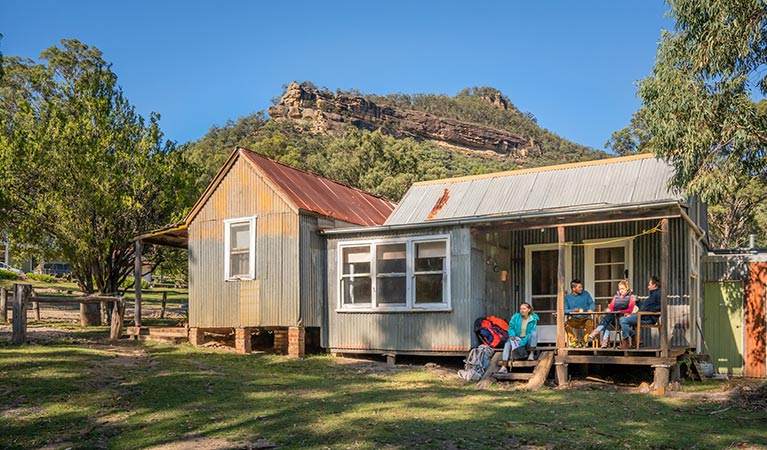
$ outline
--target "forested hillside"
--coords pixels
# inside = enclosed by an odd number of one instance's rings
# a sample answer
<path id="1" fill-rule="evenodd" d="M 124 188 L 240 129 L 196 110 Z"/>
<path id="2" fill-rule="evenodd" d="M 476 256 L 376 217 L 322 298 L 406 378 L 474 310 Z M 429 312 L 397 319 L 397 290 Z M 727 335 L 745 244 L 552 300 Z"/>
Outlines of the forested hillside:
<path id="1" fill-rule="evenodd" d="M 192 160 L 205 168 L 200 184 L 204 185 L 210 181 L 235 146 L 241 146 L 288 164 L 341 182 L 396 201 L 404 194 L 410 185 L 416 181 L 485 173 L 607 157 L 605 153 L 572 143 L 538 126 L 532 115 L 520 112 L 497 90 L 490 88 L 471 88 L 452 97 L 430 94 L 375 96 L 361 96 L 354 92 L 321 93 L 339 101 L 342 106 L 348 103 L 375 102 L 376 107 L 427 113 L 430 120 L 449 120 L 469 134 L 474 123 L 477 129 L 504 130 L 529 146 L 508 155 L 462 147 L 447 140 L 430 139 L 408 134 L 408 122 L 396 123 L 390 118 L 379 128 L 370 130 L 376 123 L 358 126 L 361 122 L 353 111 L 339 110 L 338 103 L 323 108 L 322 102 L 304 102 L 302 106 L 316 108 L 312 114 L 325 118 L 331 115 L 338 116 L 331 129 L 318 128 L 316 123 L 298 119 L 304 108 L 286 108 L 284 117 L 269 119 L 261 112 L 228 123 L 221 127 L 214 126 L 201 140 L 187 144 L 187 153 Z M 311 83 L 302 83 L 302 88 L 315 89 Z M 275 103 L 277 107 L 282 100 L 281 96 Z"/>

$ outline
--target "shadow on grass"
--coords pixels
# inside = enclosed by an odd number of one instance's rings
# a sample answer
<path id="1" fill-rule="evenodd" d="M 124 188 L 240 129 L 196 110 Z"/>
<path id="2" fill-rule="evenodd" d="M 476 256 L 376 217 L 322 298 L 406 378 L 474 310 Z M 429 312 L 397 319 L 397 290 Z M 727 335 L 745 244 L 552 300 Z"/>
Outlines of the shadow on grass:
<path id="1" fill-rule="evenodd" d="M 527 444 L 548 445 L 554 448 L 724 448 L 740 444 L 767 445 L 762 412 L 749 413 L 735 407 L 725 411 L 722 405 L 614 392 L 550 390 L 531 392 L 519 390 L 476 390 L 473 384 L 441 380 L 417 366 L 383 373 L 357 373 L 366 362 L 338 365 L 329 356 L 317 356 L 298 361 L 271 355 L 239 355 L 180 346 L 122 342 L 112 349 L 65 345 L 32 349 L 0 347 L 0 369 L 8 379 L 24 380 L 10 387 L 4 398 L 0 445 L 5 448 L 28 448 L 23 439 L 33 436 L 35 446 L 58 439 L 72 440 L 85 448 L 145 448 L 199 436 L 251 442 L 263 437 L 283 448 L 512 448 Z M 25 417 L 13 416 L 9 411 L 33 412 Z"/>

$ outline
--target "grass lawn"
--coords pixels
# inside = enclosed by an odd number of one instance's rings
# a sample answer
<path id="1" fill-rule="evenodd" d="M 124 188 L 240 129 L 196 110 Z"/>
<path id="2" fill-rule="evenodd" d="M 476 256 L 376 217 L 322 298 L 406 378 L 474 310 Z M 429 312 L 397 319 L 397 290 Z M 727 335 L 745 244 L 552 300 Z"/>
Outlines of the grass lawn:
<path id="1" fill-rule="evenodd" d="M 518 448 L 535 445 L 561 448 L 767 448 L 767 412 L 747 410 L 729 403 L 707 401 L 700 396 L 664 397 L 599 390 L 560 390 L 547 388 L 531 393 L 498 385 L 483 391 L 460 381 L 450 372 L 418 365 L 387 369 L 385 365 L 370 361 L 314 356 L 298 361 L 268 354 L 239 355 L 224 351 L 132 341 L 108 342 L 102 338 L 108 334 L 105 326 L 87 330 L 77 327 L 37 340 L 33 329 L 28 333 L 34 344 L 17 347 L 9 345 L 10 333 L 6 325 L 0 335 L 0 449 L 110 448 L 119 449 L 154 448 L 240 448 L 271 443 L 280 448 L 416 448 L 451 449 Z M 711 382 L 682 386 L 714 395 L 724 386 Z"/>

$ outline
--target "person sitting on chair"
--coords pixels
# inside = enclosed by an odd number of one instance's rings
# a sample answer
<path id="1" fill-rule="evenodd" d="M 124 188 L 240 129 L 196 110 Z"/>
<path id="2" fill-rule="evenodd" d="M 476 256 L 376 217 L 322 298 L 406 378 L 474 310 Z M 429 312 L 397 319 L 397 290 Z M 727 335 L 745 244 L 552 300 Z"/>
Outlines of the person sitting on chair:
<path id="1" fill-rule="evenodd" d="M 591 343 L 600 333 L 603 333 L 601 343 L 601 348 L 607 348 L 609 345 L 609 333 L 618 318 L 624 314 L 631 313 L 636 305 L 636 296 L 632 293 L 627 280 L 621 280 L 618 284 L 618 291 L 613 298 L 608 307 L 610 313 L 605 314 L 597 328 L 588 335 L 587 343 Z"/>
<path id="2" fill-rule="evenodd" d="M 594 322 L 590 315 L 586 314 L 574 314 L 586 312 L 590 313 L 594 311 L 595 307 L 595 303 L 589 292 L 584 290 L 582 282 L 578 279 L 571 280 L 571 293 L 567 294 L 564 299 L 564 311 L 569 317 L 565 323 L 565 328 L 568 338 L 568 345 L 572 347 L 577 346 L 585 345 L 585 338 L 594 330 Z M 578 329 L 582 329 L 584 332 L 582 339 L 576 338 L 574 331 Z"/>
<path id="3" fill-rule="evenodd" d="M 649 296 L 646 300 L 639 302 L 639 312 L 661 312 L 661 303 L 660 280 L 655 276 L 651 276 L 647 286 L 649 292 Z M 632 347 L 632 338 L 635 334 L 633 329 L 637 324 L 637 315 L 633 314 L 621 318 L 620 322 L 622 333 L 622 341 L 619 348 L 624 349 Z M 641 324 L 654 324 L 659 320 L 657 315 L 642 316 Z"/>
<path id="4" fill-rule="evenodd" d="M 524 302 L 520 304 L 519 312 L 514 314 L 509 321 L 509 338 L 504 346 L 502 358 L 502 366 L 499 372 L 504 373 L 508 372 L 508 362 L 510 357 L 515 360 L 526 359 L 534 361 L 537 343 L 537 333 L 536 329 L 539 316 L 533 312 L 533 307 L 528 303 Z"/>

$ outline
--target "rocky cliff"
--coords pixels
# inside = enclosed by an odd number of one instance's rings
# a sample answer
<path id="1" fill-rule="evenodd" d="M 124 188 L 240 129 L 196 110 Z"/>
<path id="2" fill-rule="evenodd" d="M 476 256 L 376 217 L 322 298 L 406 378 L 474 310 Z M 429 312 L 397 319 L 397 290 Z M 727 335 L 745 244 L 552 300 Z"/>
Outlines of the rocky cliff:
<path id="1" fill-rule="evenodd" d="M 487 126 L 433 115 L 428 113 L 375 103 L 360 96 L 335 95 L 329 92 L 306 87 L 295 83 L 291 83 L 277 105 L 270 107 L 268 113 L 274 120 L 292 120 L 299 123 L 308 124 L 313 132 L 322 133 L 330 133 L 344 126 L 351 125 L 362 129 L 377 130 L 398 138 L 411 137 L 420 140 L 430 140 L 451 146 L 474 151 L 490 151 L 503 156 L 524 159 L 531 155 L 541 155 L 540 148 L 533 139 Z M 501 96 L 483 99 L 500 109 L 508 109 L 509 105 Z"/>

